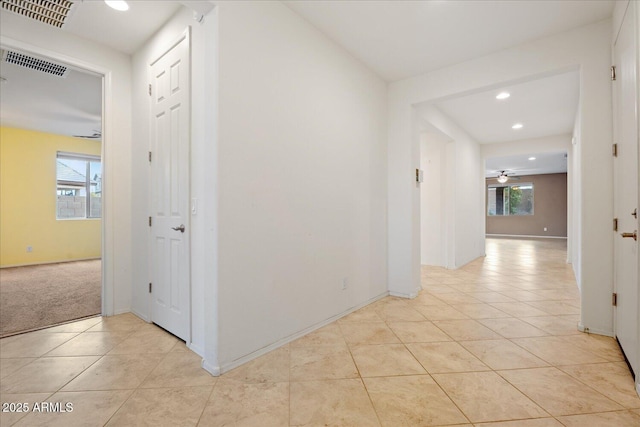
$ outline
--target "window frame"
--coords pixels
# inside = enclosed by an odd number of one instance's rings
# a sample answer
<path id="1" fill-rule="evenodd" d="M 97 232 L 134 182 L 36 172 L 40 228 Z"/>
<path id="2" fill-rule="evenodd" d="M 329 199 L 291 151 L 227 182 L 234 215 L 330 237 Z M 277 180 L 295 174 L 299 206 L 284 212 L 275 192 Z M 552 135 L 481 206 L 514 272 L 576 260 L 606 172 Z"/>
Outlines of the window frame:
<path id="1" fill-rule="evenodd" d="M 487 185 L 486 194 L 487 199 L 486 214 L 487 217 L 527 217 L 535 215 L 535 186 L 533 182 L 523 182 L 521 183 L 493 183 Z M 499 215 L 496 213 L 490 215 L 489 192 L 491 189 L 502 188 L 509 188 L 509 195 L 513 187 L 531 187 L 531 209 L 530 213 L 513 214 L 509 213 L 510 208 L 509 204 L 506 212 Z"/>
<path id="2" fill-rule="evenodd" d="M 102 219 L 102 207 L 100 210 L 100 216 L 91 216 L 91 163 L 99 163 L 102 168 L 102 160 L 101 155 L 96 155 L 80 153 L 57 151 L 56 154 L 56 220 L 81 220 Z M 58 160 L 64 160 L 85 161 L 85 169 L 84 173 L 85 177 L 84 187 L 85 191 L 85 210 L 84 217 L 59 217 L 58 214 L 57 198 L 61 187 L 60 180 L 58 180 Z M 63 189 L 66 184 L 62 184 Z"/>

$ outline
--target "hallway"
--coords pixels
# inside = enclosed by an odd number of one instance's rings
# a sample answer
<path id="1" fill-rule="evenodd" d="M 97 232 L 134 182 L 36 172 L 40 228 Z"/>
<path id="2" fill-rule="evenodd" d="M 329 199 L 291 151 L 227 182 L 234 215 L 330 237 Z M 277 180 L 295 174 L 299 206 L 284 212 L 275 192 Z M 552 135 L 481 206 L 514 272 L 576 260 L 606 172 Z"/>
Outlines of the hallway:
<path id="1" fill-rule="evenodd" d="M 54 402 L 73 403 L 73 413 L 1 413 L 2 426 L 106 425 L 293 426 L 303 425 L 410 426 L 634 426 L 640 425 L 640 403 L 629 372 L 614 339 L 577 332 L 580 304 L 571 266 L 566 264 L 565 240 L 520 240 L 487 238 L 487 258 L 481 258 L 456 271 L 423 266 L 423 290 L 414 301 L 387 297 L 215 379 L 200 368 L 200 359 L 170 334 L 129 314 L 105 318 L 95 318 L 0 340 L 1 402 Z"/>

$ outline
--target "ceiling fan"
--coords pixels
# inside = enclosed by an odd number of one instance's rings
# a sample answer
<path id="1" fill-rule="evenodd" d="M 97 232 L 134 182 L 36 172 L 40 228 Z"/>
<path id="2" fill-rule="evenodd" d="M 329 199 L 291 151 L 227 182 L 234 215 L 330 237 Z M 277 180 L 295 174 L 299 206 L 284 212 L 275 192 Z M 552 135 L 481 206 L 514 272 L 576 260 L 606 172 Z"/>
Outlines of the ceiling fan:
<path id="1" fill-rule="evenodd" d="M 93 130 L 93 133 L 90 135 L 73 135 L 73 137 L 89 139 L 101 139 L 102 135 L 101 131 L 99 130 Z"/>
<path id="2" fill-rule="evenodd" d="M 498 183 L 502 183 L 501 184 L 505 183 L 510 179 L 518 180 L 521 178 L 514 176 L 510 176 L 509 173 L 508 174 L 506 170 L 499 170 L 494 172 L 498 172 L 498 176 L 495 178 L 490 178 L 492 179 L 496 179 Z"/>

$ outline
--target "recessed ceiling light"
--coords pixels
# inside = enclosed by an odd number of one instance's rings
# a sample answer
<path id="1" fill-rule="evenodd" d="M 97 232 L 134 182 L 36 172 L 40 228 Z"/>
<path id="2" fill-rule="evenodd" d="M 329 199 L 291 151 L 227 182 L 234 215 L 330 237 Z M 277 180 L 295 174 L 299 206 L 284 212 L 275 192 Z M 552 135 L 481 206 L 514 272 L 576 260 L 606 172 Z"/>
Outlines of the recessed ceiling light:
<path id="1" fill-rule="evenodd" d="M 126 11 L 130 8 L 126 1 L 122 0 L 105 0 L 105 3 L 110 7 L 116 10 L 121 11 Z"/>
<path id="2" fill-rule="evenodd" d="M 508 92 L 500 92 L 496 97 L 496 99 L 501 100 L 502 100 L 506 99 L 510 97 L 510 93 Z"/>
<path id="3" fill-rule="evenodd" d="M 523 124 L 519 123 L 517 123 L 512 126 L 512 129 L 519 129 L 523 128 Z"/>
<path id="4" fill-rule="evenodd" d="M 530 157 L 527 159 L 531 161 L 536 160 L 536 157 Z"/>

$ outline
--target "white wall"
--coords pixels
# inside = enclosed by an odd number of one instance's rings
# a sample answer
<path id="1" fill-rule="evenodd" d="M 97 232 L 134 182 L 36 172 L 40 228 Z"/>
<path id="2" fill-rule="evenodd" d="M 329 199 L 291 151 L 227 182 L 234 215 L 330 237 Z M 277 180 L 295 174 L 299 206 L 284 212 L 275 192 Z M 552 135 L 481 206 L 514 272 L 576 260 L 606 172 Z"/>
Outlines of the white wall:
<path id="1" fill-rule="evenodd" d="M 612 334 L 612 310 L 609 302 L 612 289 L 612 236 L 610 230 L 612 211 L 610 196 L 612 185 L 612 163 L 610 153 L 611 133 L 611 91 L 609 75 L 611 21 L 606 20 L 601 22 L 542 39 L 419 76 L 392 83 L 389 88 L 389 145 L 388 149 L 389 235 L 389 291 L 401 294 L 413 294 L 419 287 L 419 266 L 414 257 L 418 237 L 419 221 L 414 212 L 419 211 L 418 194 L 411 181 L 411 171 L 419 165 L 419 154 L 413 133 L 415 129 L 412 106 L 419 103 L 433 101 L 446 97 L 460 95 L 480 89 L 494 88 L 579 67 L 581 75 L 581 98 L 579 111 L 581 115 L 579 161 L 582 168 L 588 168 L 590 172 L 581 176 L 578 213 L 581 219 L 579 234 L 583 237 L 580 245 L 583 312 L 580 323 L 594 332 Z"/>
<path id="2" fill-rule="evenodd" d="M 104 231 L 103 240 L 104 314 L 108 315 L 130 311 L 131 301 L 131 156 L 131 65 L 129 56 L 109 48 L 73 35 L 9 13 L 2 13 L 0 24 L 0 42 L 3 46 L 9 46 L 39 55 L 43 55 L 75 65 L 105 74 L 105 84 L 108 90 L 105 97 L 104 148 L 104 167 L 103 178 L 104 188 L 103 217 Z"/>
<path id="3" fill-rule="evenodd" d="M 219 181 L 219 257 L 218 264 L 220 328 L 219 355 L 222 371 L 303 331 L 387 292 L 386 249 L 386 91 L 385 82 L 281 3 L 271 2 L 220 2 L 219 7 L 219 157 L 217 177 Z M 213 180 L 214 171 L 200 179 Z M 346 291 L 342 289 L 345 277 L 349 283 Z"/>
<path id="4" fill-rule="evenodd" d="M 580 178 L 582 173 L 580 150 L 582 146 L 581 137 L 581 113 L 578 111 L 576 118 L 572 140 L 571 157 L 572 172 L 568 178 L 572 181 L 571 202 L 571 222 L 567 224 L 571 227 L 572 239 L 571 237 L 572 256 L 571 261 L 575 277 L 579 288 L 582 288 L 582 280 L 581 276 L 582 268 L 582 253 L 581 249 L 582 243 L 582 237 L 581 233 L 582 227 L 582 207 L 580 199 L 582 191 L 582 186 Z"/>
<path id="5" fill-rule="evenodd" d="M 455 144 L 444 136 L 434 131 L 426 131 L 421 136 L 420 156 L 421 154 L 420 167 L 423 172 L 424 181 L 420 186 L 421 207 L 420 211 L 421 223 L 421 265 L 451 267 L 453 263 L 449 264 L 448 254 L 449 236 L 447 232 L 449 228 L 449 219 L 447 209 L 447 195 L 449 195 L 449 170 L 447 166 L 447 145 Z"/>
<path id="6" fill-rule="evenodd" d="M 426 105 L 418 108 L 417 113 L 421 119 L 437 129 L 452 140 L 453 150 L 453 156 L 447 168 L 450 177 L 446 196 L 449 200 L 445 215 L 453 222 L 452 233 L 448 238 L 454 240 L 448 244 L 453 244 L 453 259 L 448 262 L 447 268 L 458 268 L 479 257 L 484 255 L 484 171 L 480 153 L 480 144 L 469 135 L 449 117 L 433 105 Z"/>
<path id="7" fill-rule="evenodd" d="M 201 25 L 192 20 L 190 11 L 183 9 L 133 57 L 134 88 L 134 109 L 134 148 L 134 222 L 143 226 L 134 228 L 134 266 L 133 308 L 137 315 L 149 319 L 147 247 L 147 215 L 148 163 L 146 159 L 148 132 L 147 66 L 162 46 L 178 37 L 189 24 L 192 31 L 192 147 L 191 196 L 198 199 L 199 213 L 191 218 L 192 294 L 192 334 L 190 347 L 204 357 L 205 367 L 213 372 L 224 371 L 306 330 L 386 293 L 386 83 L 280 3 L 247 2 L 243 3 L 220 3 Z M 219 90 L 218 105 L 212 102 Z M 346 277 L 347 289 L 342 289 Z"/>
<path id="8" fill-rule="evenodd" d="M 595 28 L 587 50 L 582 57 L 580 91 L 581 89 L 580 112 L 580 145 L 578 149 L 580 186 L 579 214 L 580 218 L 580 270 L 579 277 L 580 281 L 582 306 L 580 328 L 588 328 L 593 333 L 613 335 L 613 312 L 610 300 L 613 289 L 613 233 L 611 233 L 611 223 L 613 216 L 613 158 L 611 154 L 612 132 L 612 96 L 610 74 L 611 58 L 610 21 L 606 20 L 600 28 Z"/>

